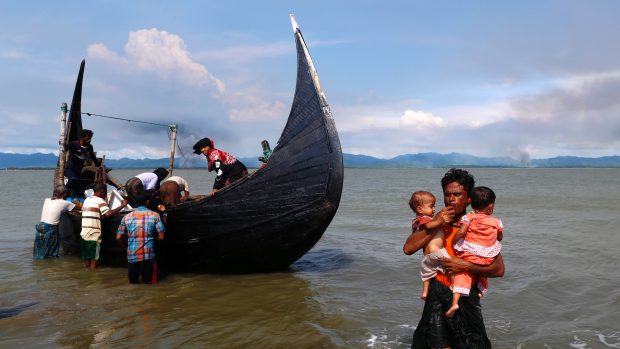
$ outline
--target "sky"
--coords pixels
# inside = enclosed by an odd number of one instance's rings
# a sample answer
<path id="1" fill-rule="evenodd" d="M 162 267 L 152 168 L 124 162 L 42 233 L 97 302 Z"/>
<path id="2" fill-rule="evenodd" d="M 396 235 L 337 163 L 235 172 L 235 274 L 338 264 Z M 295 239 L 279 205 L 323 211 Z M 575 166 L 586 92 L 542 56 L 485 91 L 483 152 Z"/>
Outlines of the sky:
<path id="1" fill-rule="evenodd" d="M 259 156 L 263 138 L 274 148 L 289 114 L 295 87 L 296 53 L 289 13 L 294 13 L 312 56 L 335 120 L 343 152 L 385 158 L 425 152 L 462 153 L 486 157 L 507 156 L 524 161 L 566 155 L 597 157 L 620 154 L 620 26 L 618 1 L 414 1 L 344 1 L 336 0 L 294 1 L 233 1 L 151 0 L 33 1 L 3 0 L 0 4 L 0 119 L 5 123 L 0 130 L 0 153 L 57 153 L 60 128 L 60 103 L 70 104 L 81 59 L 86 59 L 82 105 L 82 112 L 179 126 L 178 141 L 182 157 L 191 157 L 191 146 L 201 137 L 213 138 L 217 147 L 239 157 Z M 84 127 L 94 130 L 93 144 L 99 156 L 110 158 L 156 158 L 170 156 L 167 128 L 87 116 L 83 117 Z"/>

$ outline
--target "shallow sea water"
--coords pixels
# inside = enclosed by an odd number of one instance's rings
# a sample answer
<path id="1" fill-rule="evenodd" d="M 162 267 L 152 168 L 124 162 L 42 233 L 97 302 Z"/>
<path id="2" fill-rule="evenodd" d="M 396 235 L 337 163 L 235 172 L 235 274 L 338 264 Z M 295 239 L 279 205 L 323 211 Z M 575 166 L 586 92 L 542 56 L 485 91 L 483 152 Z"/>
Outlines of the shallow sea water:
<path id="1" fill-rule="evenodd" d="M 404 256 L 401 246 L 409 233 L 412 213 L 406 204 L 412 191 L 426 189 L 441 198 L 439 181 L 446 169 L 345 169 L 345 185 L 339 211 L 320 242 L 286 272 L 232 276 L 176 273 L 154 286 L 130 286 L 126 280 L 126 269 L 103 266 L 95 272 L 82 270 L 78 258 L 69 256 L 54 260 L 32 261 L 33 225 L 38 221 L 43 199 L 52 192 L 52 170 L 0 171 L 3 198 L 0 209 L 0 348 L 138 348 L 408 348 L 423 307 L 419 274 L 420 255 Z M 620 258 L 617 252 L 620 242 L 615 221 L 620 203 L 620 169 L 471 169 L 479 185 L 486 185 L 497 191 L 496 214 L 506 226 L 503 253 L 507 269 L 505 278 L 490 279 L 490 291 L 482 301 L 486 329 L 495 348 L 620 348 Z M 205 170 L 174 170 L 191 182 L 192 194 L 207 193 L 213 179 Z M 122 182 L 140 171 L 118 170 L 111 173 Z"/>

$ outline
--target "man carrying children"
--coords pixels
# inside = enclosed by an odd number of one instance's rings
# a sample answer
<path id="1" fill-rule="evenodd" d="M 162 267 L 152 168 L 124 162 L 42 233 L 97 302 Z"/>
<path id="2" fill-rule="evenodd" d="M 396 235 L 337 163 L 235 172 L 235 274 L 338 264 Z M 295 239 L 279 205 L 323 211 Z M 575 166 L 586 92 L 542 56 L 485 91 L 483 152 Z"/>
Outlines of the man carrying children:
<path id="1" fill-rule="evenodd" d="M 473 287 L 469 297 L 461 297 L 459 303 L 459 310 L 451 317 L 446 317 L 446 311 L 451 307 L 453 293 L 450 288 L 451 282 L 449 275 L 438 271 L 436 276 L 431 280 L 422 316 L 413 335 L 412 348 L 421 349 L 437 348 L 468 349 L 482 349 L 490 348 L 491 344 L 486 333 L 477 286 Z M 502 257 L 499 253 L 492 263 L 488 265 L 478 265 L 456 257 L 452 245 L 452 240 L 455 234 L 459 229 L 459 222 L 471 200 L 469 194 L 475 184 L 473 176 L 463 169 L 450 169 L 441 180 L 445 206 L 441 213 L 449 223 L 443 225 L 444 242 L 443 244 L 451 258 L 442 259 L 443 266 L 448 274 L 467 272 L 477 276 L 492 277 L 502 277 L 505 269 Z M 423 248 L 433 239 L 435 234 L 422 229 L 412 232 L 403 246 L 404 253 L 410 255 Z"/>
<path id="2" fill-rule="evenodd" d="M 164 239 L 165 228 L 158 214 L 146 208 L 148 204 L 149 198 L 148 194 L 143 192 L 137 195 L 135 202 L 138 206 L 135 210 L 123 217 L 117 231 L 116 239 L 121 240 L 123 235 L 127 234 L 127 248 L 128 274 L 129 282 L 133 284 L 141 283 L 151 284 L 156 282 L 155 243 L 155 236 L 160 240 Z"/>

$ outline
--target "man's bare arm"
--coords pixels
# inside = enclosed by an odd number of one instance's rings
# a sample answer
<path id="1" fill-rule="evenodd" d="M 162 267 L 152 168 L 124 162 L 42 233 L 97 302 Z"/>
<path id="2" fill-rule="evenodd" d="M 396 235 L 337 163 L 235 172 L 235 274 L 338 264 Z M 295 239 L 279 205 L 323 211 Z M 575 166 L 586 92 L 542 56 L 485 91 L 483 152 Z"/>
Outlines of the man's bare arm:
<path id="1" fill-rule="evenodd" d="M 433 237 L 432 233 L 427 235 L 426 230 L 419 230 L 409 235 L 403 247 L 403 252 L 407 255 L 411 255 L 413 254 L 428 244 Z"/>

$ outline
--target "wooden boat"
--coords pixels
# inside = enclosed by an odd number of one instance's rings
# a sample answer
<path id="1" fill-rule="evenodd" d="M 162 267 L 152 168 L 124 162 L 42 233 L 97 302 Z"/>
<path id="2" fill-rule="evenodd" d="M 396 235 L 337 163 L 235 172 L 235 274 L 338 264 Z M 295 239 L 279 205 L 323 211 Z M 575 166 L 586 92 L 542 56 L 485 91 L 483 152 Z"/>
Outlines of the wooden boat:
<path id="1" fill-rule="evenodd" d="M 221 190 L 214 196 L 183 203 L 169 209 L 166 227 L 167 231 L 161 254 L 164 263 L 177 270 L 223 273 L 238 273 L 271 271 L 285 269 L 309 251 L 320 239 L 332 220 L 339 206 L 343 183 L 343 159 L 339 139 L 329 106 L 320 85 L 317 73 L 298 25 L 291 14 L 297 53 L 297 80 L 294 98 L 288 120 L 274 150 L 265 166 L 246 177 Z M 102 247 L 104 255 L 119 251 L 109 235 L 114 233 L 115 222 L 104 223 L 104 241 Z M 106 241 L 110 250 L 106 251 Z"/>

